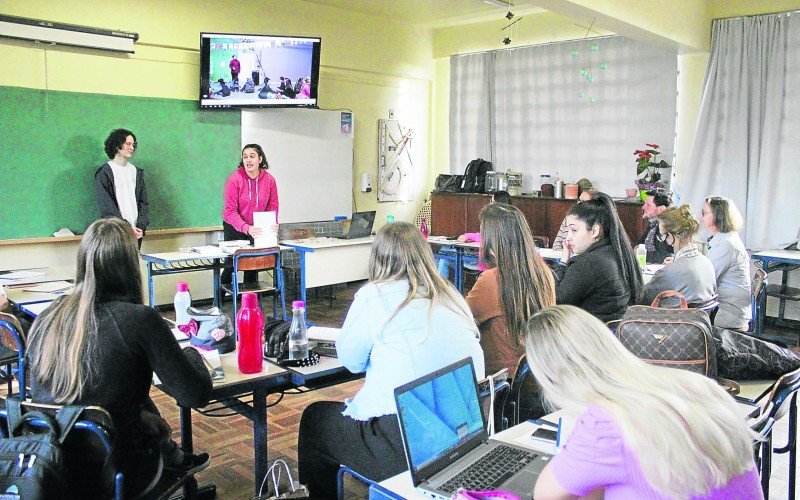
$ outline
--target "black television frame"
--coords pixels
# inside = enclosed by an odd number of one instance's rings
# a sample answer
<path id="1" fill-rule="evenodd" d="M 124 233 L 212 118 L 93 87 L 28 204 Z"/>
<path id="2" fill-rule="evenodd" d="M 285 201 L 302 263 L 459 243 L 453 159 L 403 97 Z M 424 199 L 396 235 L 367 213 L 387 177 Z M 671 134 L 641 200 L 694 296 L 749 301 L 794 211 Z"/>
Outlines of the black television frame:
<path id="1" fill-rule="evenodd" d="M 198 93 L 198 105 L 200 109 L 215 110 L 246 109 L 282 108 L 318 108 L 319 73 L 322 38 L 315 36 L 306 36 L 238 33 L 200 32 L 200 75 Z M 210 42 L 212 38 L 241 38 L 296 39 L 313 41 L 310 78 L 310 99 L 296 99 L 258 100 L 252 104 L 231 103 L 227 104 L 220 100 L 210 104 L 204 104 L 209 98 L 204 96 L 204 90 L 210 88 L 209 74 L 210 64 Z"/>

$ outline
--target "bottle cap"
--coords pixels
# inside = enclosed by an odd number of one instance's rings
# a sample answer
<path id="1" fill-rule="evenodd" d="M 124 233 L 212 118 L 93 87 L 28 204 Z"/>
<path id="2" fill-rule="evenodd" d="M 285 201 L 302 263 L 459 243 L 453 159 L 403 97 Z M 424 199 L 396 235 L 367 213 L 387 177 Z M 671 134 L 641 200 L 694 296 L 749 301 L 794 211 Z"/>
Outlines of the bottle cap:
<path id="1" fill-rule="evenodd" d="M 292 307 L 293 309 L 304 308 L 304 302 L 302 301 L 293 301 L 292 303 Z"/>
<path id="2" fill-rule="evenodd" d="M 189 290 L 189 286 L 187 282 L 180 281 L 182 282 L 177 282 L 176 287 L 178 292 L 188 292 Z"/>
<path id="3" fill-rule="evenodd" d="M 258 302 L 256 293 L 252 292 L 247 292 L 242 294 L 242 307 L 258 307 Z"/>

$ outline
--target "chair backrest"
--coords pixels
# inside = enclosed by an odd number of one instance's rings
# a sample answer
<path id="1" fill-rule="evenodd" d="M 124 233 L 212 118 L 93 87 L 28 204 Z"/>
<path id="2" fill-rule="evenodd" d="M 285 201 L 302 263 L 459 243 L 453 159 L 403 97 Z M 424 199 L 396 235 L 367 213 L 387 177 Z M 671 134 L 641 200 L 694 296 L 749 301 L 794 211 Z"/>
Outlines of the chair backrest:
<path id="1" fill-rule="evenodd" d="M 234 261 L 236 265 L 236 269 L 240 271 L 248 271 L 270 269 L 275 267 L 276 263 L 276 258 L 274 254 L 266 255 L 262 255 L 266 251 L 273 251 L 279 249 L 279 247 L 271 247 L 267 248 L 241 248 L 236 250 L 233 255 Z"/>
<path id="2" fill-rule="evenodd" d="M 64 455 L 66 474 L 71 486 L 71 497 L 78 498 L 122 498 L 122 475 L 116 471 L 112 457 L 115 429 L 110 414 L 104 409 L 98 406 L 88 406 L 83 411 L 62 445 Z M 37 403 L 22 401 L 22 413 L 37 411 L 53 417 L 63 405 Z M 8 437 L 8 416 L 3 399 L 0 411 L 0 433 L 4 437 Z"/>
<path id="3" fill-rule="evenodd" d="M 19 322 L 13 315 L 5 313 L 0 313 L 0 346 L 6 355 L 12 356 L 16 353 L 16 361 L 18 365 L 17 376 L 19 384 L 19 391 L 20 397 L 24 399 L 26 394 L 25 365 L 25 356 L 26 342 Z"/>
<path id="4" fill-rule="evenodd" d="M 518 363 L 503 410 L 503 419 L 508 421 L 509 427 L 519 424 L 521 419 L 520 414 L 521 401 L 523 393 L 523 388 L 533 380 L 533 376 L 529 365 L 527 361 L 526 355 L 522 355 Z"/>
<path id="5" fill-rule="evenodd" d="M 486 417 L 489 433 L 492 435 L 494 430 L 503 430 L 506 424 L 503 422 L 502 409 L 508 393 L 511 387 L 508 381 L 508 368 L 503 368 L 497 372 L 486 377 L 478 381 L 479 393 L 482 408 Z"/>
<path id="6" fill-rule="evenodd" d="M 779 420 L 788 412 L 791 405 L 785 403 L 792 398 L 792 396 L 800 390 L 800 369 L 798 369 L 783 375 L 776 381 L 771 390 L 766 401 L 773 405 L 770 415 L 775 421 Z"/>

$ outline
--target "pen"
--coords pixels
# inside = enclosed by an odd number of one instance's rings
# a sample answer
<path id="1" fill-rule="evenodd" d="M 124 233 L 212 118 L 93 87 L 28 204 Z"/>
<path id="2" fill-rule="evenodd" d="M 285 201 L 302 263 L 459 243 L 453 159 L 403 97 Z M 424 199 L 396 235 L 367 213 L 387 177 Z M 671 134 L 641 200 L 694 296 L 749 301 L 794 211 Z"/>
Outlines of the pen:
<path id="1" fill-rule="evenodd" d="M 559 417 L 558 421 L 558 425 L 556 435 L 556 449 L 560 449 L 560 443 L 562 427 L 562 417 Z"/>

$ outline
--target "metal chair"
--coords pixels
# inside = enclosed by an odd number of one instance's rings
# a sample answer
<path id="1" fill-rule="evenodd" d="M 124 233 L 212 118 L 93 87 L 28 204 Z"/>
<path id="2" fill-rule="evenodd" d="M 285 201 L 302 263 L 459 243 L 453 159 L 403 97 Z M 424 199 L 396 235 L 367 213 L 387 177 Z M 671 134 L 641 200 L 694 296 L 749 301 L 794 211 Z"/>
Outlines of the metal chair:
<path id="1" fill-rule="evenodd" d="M 503 368 L 497 372 L 478 381 L 479 397 L 487 424 L 487 430 L 490 435 L 494 434 L 495 430 L 505 430 L 508 426 L 508 422 L 503 415 L 503 407 L 511 387 L 508 381 L 508 368 Z"/>
<path id="2" fill-rule="evenodd" d="M 789 453 L 789 492 L 788 499 L 795 499 L 797 459 L 797 394 L 800 389 L 800 368 L 782 376 L 777 380 L 768 394 L 764 407 L 771 405 L 767 415 L 776 422 L 789 413 L 789 423 L 787 443 L 781 447 L 775 448 L 771 446 L 773 453 Z M 762 486 L 765 486 L 765 498 L 768 497 L 769 477 L 765 481 L 762 476 Z"/>
<path id="3" fill-rule="evenodd" d="M 115 433 L 113 422 L 107 411 L 97 406 L 89 406 L 84 409 L 63 443 L 66 476 L 70 481 L 70 498 L 111 498 L 118 500 L 124 499 L 123 473 L 117 471 L 111 458 Z M 23 401 L 21 406 L 24 414 L 30 411 L 41 412 L 53 418 L 63 406 L 40 404 Z M 4 439 L 8 436 L 8 411 L 5 405 L 5 400 L 2 400 L 3 407 L 0 411 L 0 433 Z M 42 420 L 34 418 L 28 421 L 31 433 L 39 429 L 46 430 L 47 424 Z"/>
<path id="4" fill-rule="evenodd" d="M 768 489 L 769 479 L 771 475 L 771 450 L 772 436 L 771 432 L 775 422 L 775 420 L 770 416 L 773 406 L 771 402 L 761 409 L 757 417 L 750 419 L 749 426 L 752 430 L 758 434 L 759 439 L 754 441 L 754 459 L 758 469 L 761 480 L 762 489 L 768 496 Z"/>
<path id="5" fill-rule="evenodd" d="M 752 317 L 749 330 L 754 336 L 759 337 L 763 336 L 764 332 L 765 317 L 766 311 L 766 303 L 768 280 L 768 274 L 764 269 L 757 267 L 752 281 L 751 290 Z"/>
<path id="6" fill-rule="evenodd" d="M 239 295 L 246 292 L 263 293 L 271 293 L 273 297 L 273 318 L 278 319 L 278 299 L 280 303 L 281 318 L 287 320 L 285 301 L 285 293 L 284 278 L 281 266 L 281 251 L 278 246 L 265 248 L 241 248 L 236 250 L 232 256 L 233 270 L 231 284 L 224 284 L 220 286 L 232 296 L 232 312 L 234 320 L 234 332 L 235 330 L 235 318 L 237 314 Z M 264 270 L 274 271 L 272 282 L 258 281 L 254 283 L 239 283 L 238 271 L 261 271 Z"/>
<path id="7" fill-rule="evenodd" d="M 337 474 L 337 496 L 338 500 L 345 500 L 344 484 L 345 480 L 345 475 L 349 475 L 357 481 L 361 483 L 369 489 L 369 498 L 384 498 L 392 500 L 403 500 L 403 497 L 383 487 L 377 482 L 370 479 L 346 466 L 342 465 Z"/>
<path id="8" fill-rule="evenodd" d="M 511 383 L 511 387 L 503 406 L 503 420 L 507 422 L 507 427 L 512 427 L 520 423 L 525 420 L 539 417 L 546 413 L 541 405 L 539 388 L 524 354 L 519 360 L 516 371 Z"/>
<path id="9" fill-rule="evenodd" d="M 18 321 L 13 315 L 5 313 L 0 313 L 0 365 L 5 365 L 5 372 L 4 376 L 7 382 L 7 395 L 12 395 L 13 389 L 13 379 L 14 377 L 13 366 L 15 362 L 17 367 L 16 376 L 18 380 L 19 392 L 19 396 L 24 399 L 26 394 L 26 385 L 24 365 L 26 343 L 22 334 L 22 330 Z"/>
<path id="10" fill-rule="evenodd" d="M 788 282 L 790 273 L 800 268 L 800 265 L 785 263 L 781 263 L 768 266 L 768 272 L 781 272 L 781 284 L 768 284 L 766 287 L 766 296 L 777 298 L 779 302 L 778 316 L 774 320 L 776 325 L 781 326 L 794 326 L 790 320 L 788 322 L 785 318 L 786 301 L 791 301 L 796 302 L 800 301 L 800 288 L 792 287 L 788 286 Z M 784 248 L 788 250 L 798 249 L 798 244 L 795 243 Z"/>

